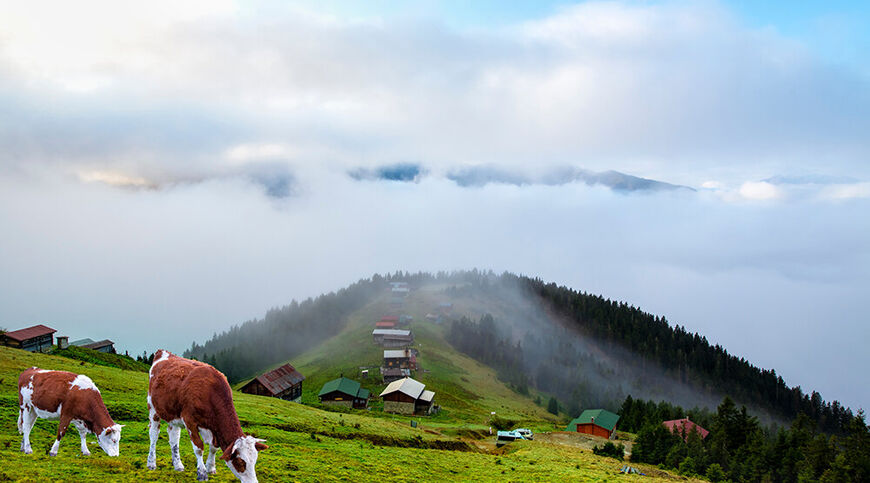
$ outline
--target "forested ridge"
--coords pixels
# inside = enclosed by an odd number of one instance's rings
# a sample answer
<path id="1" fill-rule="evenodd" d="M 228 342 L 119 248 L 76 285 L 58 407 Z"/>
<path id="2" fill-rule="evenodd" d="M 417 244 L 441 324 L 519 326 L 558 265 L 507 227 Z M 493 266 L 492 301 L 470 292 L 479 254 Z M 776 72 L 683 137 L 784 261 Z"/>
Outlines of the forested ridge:
<path id="1" fill-rule="evenodd" d="M 185 357 L 191 357 L 207 362 L 222 371 L 232 383 L 254 376 L 266 368 L 286 360 L 326 340 L 345 327 L 349 315 L 367 304 L 387 287 L 388 278 L 376 276 L 369 279 L 361 280 L 343 289 L 300 302 L 292 301 L 289 305 L 269 310 L 262 319 L 250 320 L 214 336 L 202 345 L 195 343 L 183 353 Z"/>
<path id="2" fill-rule="evenodd" d="M 475 321 L 460 316 L 450 323 L 447 339 L 459 350 L 494 368 L 501 378 L 523 393 L 530 387 L 555 395 L 569 415 L 585 407 L 595 406 L 618 410 L 618 404 L 640 384 L 659 387 L 659 392 L 644 396 L 649 399 L 677 401 L 665 382 L 654 383 L 654 375 L 663 371 L 667 378 L 698 394 L 731 396 L 736 401 L 764 411 L 783 421 L 791 421 L 803 412 L 823 431 L 830 434 L 843 434 L 855 415 L 837 401 L 827 402 L 816 392 L 806 393 L 799 387 L 789 387 L 775 371 L 757 368 L 745 360 L 729 354 L 722 346 L 710 344 L 704 337 L 630 305 L 525 276 L 476 271 L 376 275 L 338 291 L 268 311 L 262 319 L 245 322 L 211 338 L 201 346 L 195 342 L 185 355 L 209 362 L 222 370 L 234 383 L 318 345 L 345 327 L 348 316 L 382 294 L 393 280 L 407 281 L 414 290 L 436 281 L 447 288 L 440 292 L 445 300 L 468 298 L 509 307 L 515 319 L 539 318 L 537 327 L 567 325 L 585 335 L 586 347 L 564 336 L 564 332 L 530 331 L 524 334 L 505 330 L 506 322 L 487 315 Z M 632 355 L 632 362 L 613 364 L 603 356 L 622 350 Z M 532 301 L 536 309 L 515 310 L 510 302 L 517 297 Z"/>
<path id="3" fill-rule="evenodd" d="M 790 421 L 802 413 L 816 422 L 823 431 L 830 433 L 843 432 L 853 418 L 852 412 L 837 401 L 826 402 L 818 392 L 805 393 L 799 386 L 789 387 L 773 369 L 760 369 L 744 359 L 730 354 L 720 345 L 712 345 L 701 334 L 689 332 L 679 325 L 672 327 L 665 318 L 652 315 L 632 306 L 536 279 L 505 274 L 502 278 L 515 281 L 540 298 L 554 313 L 573 321 L 598 340 L 623 346 L 633 353 L 655 362 L 679 380 L 711 390 L 715 389 L 747 404 L 753 404 Z"/>

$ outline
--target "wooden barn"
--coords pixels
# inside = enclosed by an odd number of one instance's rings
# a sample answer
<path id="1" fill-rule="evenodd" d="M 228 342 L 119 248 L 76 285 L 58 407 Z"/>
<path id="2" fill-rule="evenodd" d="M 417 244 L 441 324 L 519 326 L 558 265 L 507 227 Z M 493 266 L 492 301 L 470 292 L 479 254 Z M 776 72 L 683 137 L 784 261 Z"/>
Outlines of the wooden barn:
<path id="1" fill-rule="evenodd" d="M 686 416 L 686 418 L 675 420 L 665 421 L 661 424 L 669 429 L 673 433 L 680 435 L 684 440 L 688 441 L 688 435 L 693 431 L 697 432 L 701 439 L 707 438 L 709 431 L 691 421 Z"/>
<path id="2" fill-rule="evenodd" d="M 618 415 L 603 409 L 596 409 L 592 410 L 586 410 L 577 418 L 571 421 L 565 431 L 578 432 L 608 438 L 612 437 L 619 419 Z"/>
<path id="3" fill-rule="evenodd" d="M 411 415 L 428 415 L 432 413 L 433 409 L 434 392 L 425 390 L 425 385 L 411 378 L 404 378 L 389 384 L 379 396 L 383 398 L 384 404 L 384 412 Z"/>
<path id="4" fill-rule="evenodd" d="M 392 347 L 394 348 L 410 346 L 414 340 L 413 335 L 410 330 L 390 329 L 376 329 L 372 331 L 373 341 L 383 347 Z"/>
<path id="5" fill-rule="evenodd" d="M 284 364 L 278 368 L 260 375 L 243 386 L 240 391 L 249 394 L 274 397 L 295 402 L 300 402 L 302 393 L 302 383 L 305 377 L 300 373 L 290 364 Z"/>
<path id="6" fill-rule="evenodd" d="M 340 406 L 357 409 L 363 409 L 367 408 L 370 391 L 361 387 L 360 383 L 344 377 L 339 378 L 325 383 L 318 395 L 322 404 Z"/>
<path id="7" fill-rule="evenodd" d="M 0 338 L 4 345 L 33 352 L 37 352 L 50 349 L 54 344 L 54 334 L 56 330 L 41 324 L 5 333 Z"/>

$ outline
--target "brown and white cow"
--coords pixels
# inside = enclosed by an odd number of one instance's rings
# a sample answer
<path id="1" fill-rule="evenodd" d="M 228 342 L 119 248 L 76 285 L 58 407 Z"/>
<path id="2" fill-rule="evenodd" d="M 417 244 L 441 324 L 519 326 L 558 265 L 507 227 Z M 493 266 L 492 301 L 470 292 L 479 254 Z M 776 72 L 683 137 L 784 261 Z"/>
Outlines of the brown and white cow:
<path id="1" fill-rule="evenodd" d="M 216 474 L 215 455 L 217 447 L 222 450 L 222 458 L 236 477 L 244 483 L 257 483 L 255 467 L 259 451 L 268 448 L 263 441 L 243 433 L 233 403 L 231 390 L 226 377 L 209 364 L 180 357 L 163 350 L 157 350 L 149 374 L 148 402 L 150 431 L 150 447 L 147 463 L 149 469 L 156 469 L 156 444 L 158 440 L 161 420 L 168 422 L 167 432 L 169 437 L 173 465 L 176 471 L 184 471 L 179 452 L 180 427 L 185 427 L 189 434 L 197 461 L 197 479 L 203 481 L 208 479 L 208 474 Z M 206 443 L 210 446 L 207 462 L 203 463 L 203 451 Z"/>
<path id="2" fill-rule="evenodd" d="M 52 457 L 57 455 L 60 441 L 71 423 L 77 428 L 81 439 L 81 452 L 86 456 L 91 454 L 86 445 L 86 435 L 92 433 L 96 435 L 100 446 L 109 456 L 118 456 L 121 431 L 122 425 L 115 424 L 108 412 L 98 389 L 89 377 L 63 371 L 44 370 L 33 367 L 21 373 L 18 384 L 19 390 L 19 408 L 18 431 L 24 434 L 20 450 L 27 454 L 31 454 L 32 450 L 29 436 L 37 418 L 52 419 L 59 419 L 57 437 L 49 453 Z"/>

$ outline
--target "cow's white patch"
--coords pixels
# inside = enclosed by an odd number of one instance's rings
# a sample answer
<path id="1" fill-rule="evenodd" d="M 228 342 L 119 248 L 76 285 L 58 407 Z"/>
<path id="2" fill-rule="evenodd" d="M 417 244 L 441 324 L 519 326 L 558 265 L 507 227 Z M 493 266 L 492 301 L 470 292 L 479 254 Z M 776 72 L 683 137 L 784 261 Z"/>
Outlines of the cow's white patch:
<path id="1" fill-rule="evenodd" d="M 214 440 L 213 435 L 213 434 L 210 430 L 201 428 L 199 430 L 201 438 L 204 444 L 212 445 Z"/>
<path id="2" fill-rule="evenodd" d="M 35 404 L 31 404 L 31 407 L 33 407 L 38 418 L 53 420 L 59 419 L 61 412 L 62 408 L 62 404 L 59 404 L 57 408 L 54 412 L 47 410 L 42 409 L 36 406 Z"/>
<path id="3" fill-rule="evenodd" d="M 79 433 L 87 434 L 91 434 L 83 420 L 78 419 L 74 419 L 70 421 L 76 428 Z"/>
<path id="4" fill-rule="evenodd" d="M 33 388 L 32 377 L 30 381 L 27 386 L 23 386 L 20 388 L 20 392 L 22 399 L 22 403 L 21 408 L 23 409 L 27 407 L 32 406 L 32 400 Z"/>
<path id="5" fill-rule="evenodd" d="M 70 388 L 76 387 L 82 390 L 91 390 L 96 391 L 98 394 L 100 391 L 89 377 L 84 375 L 77 375 L 75 379 L 70 383 Z"/>
<path id="6" fill-rule="evenodd" d="M 38 369 L 36 371 L 37 373 L 41 373 L 54 372 L 50 370 Z"/>
<path id="7" fill-rule="evenodd" d="M 168 359 L 170 353 L 164 350 L 162 350 L 160 357 L 152 362 L 152 366 L 149 370 L 149 380 L 152 376 L 153 370 L 155 366 L 159 363 L 164 361 Z"/>

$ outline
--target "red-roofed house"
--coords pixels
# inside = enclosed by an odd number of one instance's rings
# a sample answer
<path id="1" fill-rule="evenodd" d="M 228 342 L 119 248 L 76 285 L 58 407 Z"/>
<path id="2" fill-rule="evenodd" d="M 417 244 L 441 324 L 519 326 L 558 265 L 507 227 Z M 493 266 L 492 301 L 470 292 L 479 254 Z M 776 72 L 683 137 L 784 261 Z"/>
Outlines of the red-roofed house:
<path id="1" fill-rule="evenodd" d="M 697 431 L 701 439 L 707 438 L 709 431 L 686 418 L 682 419 L 665 421 L 662 424 L 672 432 L 682 436 L 686 440 L 688 439 L 688 435 L 693 431 Z"/>
<path id="2" fill-rule="evenodd" d="M 257 377 L 243 386 L 240 391 L 249 394 L 259 395 L 275 397 L 296 402 L 301 401 L 302 387 L 302 381 L 306 378 L 300 373 L 290 364 L 285 364 L 276 369 L 263 374 Z"/>
<path id="3" fill-rule="evenodd" d="M 2 339 L 3 345 L 33 352 L 40 351 L 51 348 L 54 343 L 53 335 L 57 330 L 40 324 L 34 326 L 10 332 L 3 334 Z"/>

